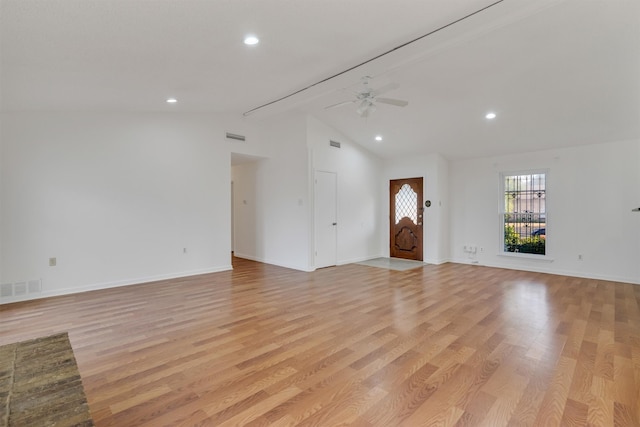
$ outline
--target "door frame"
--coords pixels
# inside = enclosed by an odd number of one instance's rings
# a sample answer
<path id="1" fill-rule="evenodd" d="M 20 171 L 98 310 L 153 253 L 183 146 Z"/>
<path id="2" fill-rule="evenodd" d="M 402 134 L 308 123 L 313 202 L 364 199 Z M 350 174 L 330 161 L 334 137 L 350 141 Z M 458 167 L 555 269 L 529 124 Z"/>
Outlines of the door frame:
<path id="1" fill-rule="evenodd" d="M 337 225 L 338 213 L 338 174 L 332 171 L 318 170 L 313 170 L 314 212 L 314 237 L 313 260 L 314 268 L 323 268 L 337 265 L 338 261 L 338 229 Z M 322 237 L 327 235 L 325 225 L 321 223 L 322 218 L 320 214 L 320 210 L 325 201 L 319 200 L 319 193 L 317 189 L 317 185 L 318 174 L 331 174 L 334 178 L 334 185 L 332 189 L 332 203 L 335 209 L 334 210 L 332 230 L 333 239 L 332 250 L 332 255 L 325 258 L 331 258 L 330 262 L 326 262 L 320 265 L 318 263 L 318 250 Z"/>
<path id="2" fill-rule="evenodd" d="M 420 185 L 420 189 L 416 192 L 417 196 L 417 228 L 416 233 L 418 236 L 419 244 L 416 251 L 416 260 L 424 261 L 424 208 L 423 204 L 424 196 L 424 176 L 418 176 L 416 177 L 389 179 L 388 191 L 389 199 L 388 213 L 389 217 L 389 235 L 388 245 L 389 251 L 389 257 L 394 257 L 394 251 L 393 251 L 395 232 L 395 193 L 392 193 L 392 183 L 395 181 L 414 181 L 419 180 Z M 414 259 L 415 258 L 402 257 L 398 258 Z"/>

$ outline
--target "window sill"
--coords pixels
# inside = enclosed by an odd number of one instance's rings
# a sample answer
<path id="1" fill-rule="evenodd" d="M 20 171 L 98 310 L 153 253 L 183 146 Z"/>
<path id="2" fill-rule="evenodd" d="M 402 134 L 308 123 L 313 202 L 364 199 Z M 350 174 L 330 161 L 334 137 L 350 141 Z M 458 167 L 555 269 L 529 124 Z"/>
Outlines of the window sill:
<path id="1" fill-rule="evenodd" d="M 534 260 L 546 262 L 552 262 L 555 260 L 546 255 L 539 255 L 524 253 L 506 252 L 498 253 L 498 257 L 499 256 L 512 258 Z"/>

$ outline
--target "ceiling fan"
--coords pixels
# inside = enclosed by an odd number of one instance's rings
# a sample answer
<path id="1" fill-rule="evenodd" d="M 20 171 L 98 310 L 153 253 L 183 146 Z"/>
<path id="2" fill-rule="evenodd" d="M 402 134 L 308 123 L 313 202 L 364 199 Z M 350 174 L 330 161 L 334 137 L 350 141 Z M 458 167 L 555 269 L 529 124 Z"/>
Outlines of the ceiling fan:
<path id="1" fill-rule="evenodd" d="M 396 83 L 392 83 L 384 86 L 378 89 L 372 89 L 369 85 L 370 76 L 364 76 L 362 79 L 362 89 L 355 93 L 356 98 L 352 100 L 342 102 L 325 107 L 325 109 L 330 109 L 354 103 L 358 105 L 356 112 L 362 117 L 366 118 L 377 109 L 376 103 L 381 103 L 395 106 L 404 107 L 408 105 L 408 101 L 398 99 L 378 97 L 379 95 L 398 88 L 400 86 Z"/>

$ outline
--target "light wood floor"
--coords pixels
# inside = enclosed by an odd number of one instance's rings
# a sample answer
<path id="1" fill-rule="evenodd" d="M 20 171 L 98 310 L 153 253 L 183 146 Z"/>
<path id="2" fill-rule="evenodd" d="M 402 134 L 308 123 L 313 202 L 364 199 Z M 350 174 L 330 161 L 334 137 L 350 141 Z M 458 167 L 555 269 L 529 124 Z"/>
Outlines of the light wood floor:
<path id="1" fill-rule="evenodd" d="M 462 265 L 448 264 L 401 272 L 351 264 L 307 273 L 236 259 L 234 271 L 1 306 L 0 344 L 68 330 L 82 376 L 90 408 L 97 426 L 159 426 L 294 425 L 419 426 L 423 425 L 640 426 L 640 286 L 627 284 Z"/>

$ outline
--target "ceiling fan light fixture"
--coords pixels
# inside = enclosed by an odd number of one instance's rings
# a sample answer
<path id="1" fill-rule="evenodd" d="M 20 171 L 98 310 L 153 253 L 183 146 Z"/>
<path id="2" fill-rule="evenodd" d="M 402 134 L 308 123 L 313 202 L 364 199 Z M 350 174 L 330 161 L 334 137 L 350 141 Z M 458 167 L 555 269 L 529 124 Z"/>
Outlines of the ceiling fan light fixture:
<path id="1" fill-rule="evenodd" d="M 377 103 L 387 104 L 399 107 L 405 107 L 408 105 L 408 101 L 392 98 L 380 98 L 379 95 L 388 91 L 396 89 L 398 85 L 394 83 L 384 86 L 378 89 L 374 89 L 368 86 L 369 80 L 372 77 L 366 76 L 361 79 L 363 88 L 355 93 L 355 99 L 349 101 L 345 101 L 325 107 L 325 109 L 330 109 L 353 103 L 357 105 L 356 112 L 362 117 L 367 117 L 377 110 Z"/>
<path id="2" fill-rule="evenodd" d="M 362 117 L 368 117 L 371 113 L 375 112 L 377 108 L 374 103 L 367 99 L 363 100 L 362 100 L 357 110 L 357 113 Z"/>
<path id="3" fill-rule="evenodd" d="M 365 100 L 363 100 L 359 105 L 356 111 L 361 116 L 367 112 L 369 108 L 369 103 Z"/>

